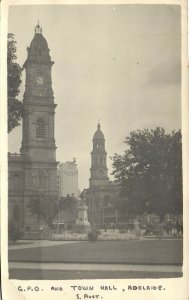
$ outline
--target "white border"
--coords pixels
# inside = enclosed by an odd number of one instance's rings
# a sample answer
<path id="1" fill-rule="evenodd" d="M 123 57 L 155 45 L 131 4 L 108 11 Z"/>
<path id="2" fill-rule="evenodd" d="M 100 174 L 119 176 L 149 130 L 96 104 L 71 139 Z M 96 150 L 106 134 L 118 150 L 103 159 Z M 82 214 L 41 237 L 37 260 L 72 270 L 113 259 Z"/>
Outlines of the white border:
<path id="1" fill-rule="evenodd" d="M 8 213 L 7 184 L 7 123 L 6 117 L 7 115 L 7 106 L 6 101 L 7 97 L 6 86 L 6 55 L 8 8 L 11 5 L 16 5 L 61 4 L 65 4 L 69 5 L 74 4 L 138 4 L 166 4 L 181 5 L 182 25 L 182 123 L 183 145 L 183 169 L 184 203 L 184 265 L 183 269 L 184 275 L 182 278 L 170 279 L 140 279 L 98 280 L 90 280 L 74 281 L 74 284 L 91 285 L 95 283 L 96 293 L 98 293 L 98 289 L 101 284 L 107 284 L 105 285 L 115 284 L 118 288 L 129 284 L 142 285 L 162 285 L 167 289 L 163 292 L 135 292 L 119 293 L 108 292 L 100 293 L 104 300 L 117 298 L 122 299 L 142 299 L 146 300 L 159 299 L 174 300 L 187 299 L 189 295 L 189 290 L 188 286 L 189 278 L 189 262 L 188 260 L 189 246 L 188 230 L 189 226 L 189 195 L 188 182 L 189 160 L 189 106 L 188 97 L 189 93 L 188 84 L 188 70 L 187 47 L 187 0 L 162 0 L 141 1 L 143 0 L 131 1 L 122 0 L 116 1 L 105 1 L 100 0 L 96 1 L 86 1 L 82 0 L 78 1 L 46 0 L 33 1 L 21 0 L 5 0 L 1 2 L 1 121 L 1 133 L 0 137 L 1 143 L 1 218 L 2 221 L 1 232 L 2 274 L 2 282 L 3 300 L 16 299 L 41 299 L 41 297 L 45 299 L 76 299 L 76 294 L 69 288 L 73 281 L 55 281 L 58 286 L 64 286 L 64 292 L 56 293 L 49 292 L 49 285 L 55 284 L 55 282 L 46 280 L 40 281 L 28 281 L 8 280 L 7 241 L 7 217 Z M 38 285 L 45 290 L 42 292 L 18 293 L 17 288 L 19 284 L 26 285 Z"/>

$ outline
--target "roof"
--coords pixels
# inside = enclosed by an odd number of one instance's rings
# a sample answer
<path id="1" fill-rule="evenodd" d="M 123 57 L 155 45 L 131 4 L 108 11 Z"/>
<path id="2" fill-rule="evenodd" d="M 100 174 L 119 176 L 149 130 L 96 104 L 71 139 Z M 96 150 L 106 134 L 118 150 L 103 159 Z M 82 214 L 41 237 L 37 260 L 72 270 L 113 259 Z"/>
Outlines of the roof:
<path id="1" fill-rule="evenodd" d="M 35 34 L 30 44 L 30 47 L 27 48 L 28 52 L 28 56 L 26 61 L 24 64 L 24 68 L 28 62 L 32 62 L 37 61 L 38 63 L 53 64 L 53 63 L 49 54 L 49 50 L 47 42 L 45 38 L 42 33 L 42 29 L 38 24 L 35 28 Z"/>
<path id="2" fill-rule="evenodd" d="M 30 48 L 36 48 L 38 47 L 43 48 L 47 48 L 48 50 L 48 45 L 46 40 L 42 34 L 43 33 L 35 33 L 33 40 L 31 41 Z"/>
<path id="3" fill-rule="evenodd" d="M 105 140 L 103 132 L 101 130 L 100 123 L 98 123 L 96 132 L 94 133 L 93 140 L 97 140 L 102 139 L 100 140 Z"/>

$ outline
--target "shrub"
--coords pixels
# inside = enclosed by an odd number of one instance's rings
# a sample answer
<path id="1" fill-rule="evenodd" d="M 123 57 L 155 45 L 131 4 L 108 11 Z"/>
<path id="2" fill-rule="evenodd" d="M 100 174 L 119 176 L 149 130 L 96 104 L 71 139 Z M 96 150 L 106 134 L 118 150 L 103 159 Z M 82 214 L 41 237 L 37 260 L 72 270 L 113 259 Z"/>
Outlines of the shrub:
<path id="1" fill-rule="evenodd" d="M 72 230 L 73 229 L 73 225 L 72 224 L 68 224 L 67 228 L 68 230 Z"/>
<path id="2" fill-rule="evenodd" d="M 22 237 L 24 233 L 20 228 L 20 226 L 12 221 L 10 221 L 8 225 L 8 236 L 9 240 L 10 240 L 14 243 Z"/>
<path id="3" fill-rule="evenodd" d="M 127 232 L 127 230 L 125 229 L 121 229 L 119 230 L 120 234 L 128 233 Z"/>
<path id="4" fill-rule="evenodd" d="M 100 230 L 99 229 L 95 229 L 93 230 L 97 235 L 97 236 L 101 234 Z"/>
<path id="5" fill-rule="evenodd" d="M 31 227 L 28 225 L 25 226 L 25 231 L 28 232 L 32 231 L 31 230 Z"/>
<path id="6" fill-rule="evenodd" d="M 94 241 L 98 240 L 98 235 L 96 231 L 90 231 L 89 233 L 88 231 L 87 237 L 88 235 L 88 240 L 91 241 L 96 242 Z"/>
<path id="7" fill-rule="evenodd" d="M 75 233 L 82 234 L 84 232 L 80 229 L 77 229 L 72 231 Z"/>

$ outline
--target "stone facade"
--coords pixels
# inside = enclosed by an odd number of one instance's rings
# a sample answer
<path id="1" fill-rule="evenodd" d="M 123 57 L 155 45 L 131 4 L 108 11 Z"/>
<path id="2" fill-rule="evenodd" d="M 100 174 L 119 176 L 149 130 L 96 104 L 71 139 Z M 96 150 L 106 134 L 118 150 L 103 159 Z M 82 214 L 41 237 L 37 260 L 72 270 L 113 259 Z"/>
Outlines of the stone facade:
<path id="1" fill-rule="evenodd" d="M 8 192 L 9 198 L 8 211 L 9 219 L 13 219 L 14 221 L 20 223 L 22 226 L 24 223 L 24 187 L 24 158 L 22 155 L 18 154 L 10 154 L 9 152 L 8 159 L 8 171 L 9 169 L 8 178 Z"/>
<path id="2" fill-rule="evenodd" d="M 27 207 L 28 203 L 34 192 L 39 191 L 50 195 L 57 193 L 57 173 L 56 150 L 54 135 L 54 117 L 56 104 L 54 102 L 54 98 L 52 86 L 51 69 L 54 62 L 51 59 L 47 42 L 42 33 L 41 27 L 38 24 L 35 29 L 35 35 L 30 45 L 27 49 L 28 55 L 23 67 L 26 73 L 26 79 L 25 90 L 23 99 L 24 107 L 24 115 L 22 125 L 22 142 L 20 154 L 9 154 L 9 219 L 16 221 L 23 225 L 32 225 L 34 221 Z"/>

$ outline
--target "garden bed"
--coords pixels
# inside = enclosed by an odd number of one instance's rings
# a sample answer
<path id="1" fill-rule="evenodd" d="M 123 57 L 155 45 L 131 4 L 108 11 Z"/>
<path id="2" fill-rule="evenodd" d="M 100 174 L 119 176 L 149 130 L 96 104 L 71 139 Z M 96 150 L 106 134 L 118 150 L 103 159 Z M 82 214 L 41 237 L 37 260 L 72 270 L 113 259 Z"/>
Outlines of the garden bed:
<path id="1" fill-rule="evenodd" d="M 138 237 L 133 233 L 127 233 L 107 232 L 102 233 L 98 235 L 98 240 L 102 241 L 106 241 L 123 240 L 134 240 L 139 239 L 142 237 Z M 77 233 L 72 233 L 66 232 L 68 233 L 57 234 L 59 233 L 52 233 L 50 236 L 50 240 L 61 241 L 84 241 L 88 240 L 87 234 Z"/>

